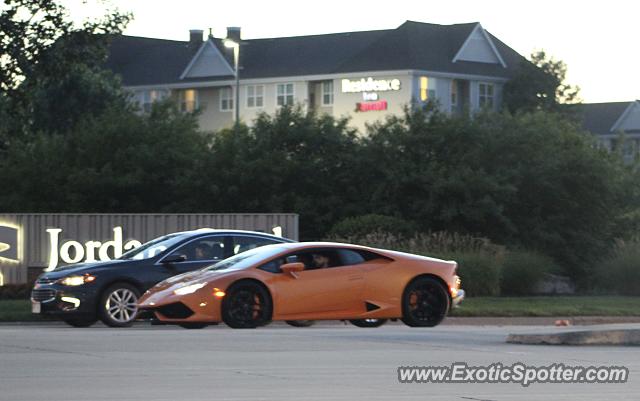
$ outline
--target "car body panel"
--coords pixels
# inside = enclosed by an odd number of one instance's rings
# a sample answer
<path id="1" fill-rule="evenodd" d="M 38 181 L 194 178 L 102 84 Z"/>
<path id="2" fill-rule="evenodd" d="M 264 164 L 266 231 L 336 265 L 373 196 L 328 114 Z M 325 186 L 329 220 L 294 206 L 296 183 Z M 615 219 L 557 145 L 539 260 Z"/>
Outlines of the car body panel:
<path id="1" fill-rule="evenodd" d="M 272 320 L 322 320 L 378 318 L 402 318 L 402 294 L 409 282 L 418 276 L 429 275 L 437 278 L 453 299 L 459 286 L 455 262 L 402 253 L 347 244 L 323 243 L 270 244 L 259 251 L 267 256 L 242 269 L 213 271 L 199 271 L 191 274 L 175 277 L 152 288 L 143 295 L 138 303 L 141 308 L 156 312 L 164 306 L 180 302 L 194 312 L 190 317 L 178 319 L 157 314 L 158 319 L 169 323 L 184 322 L 220 322 L 222 299 L 213 295 L 217 291 L 227 292 L 232 285 L 242 280 L 252 280 L 260 283 L 268 289 L 273 302 Z M 312 250 L 335 250 L 352 250 L 372 253 L 380 257 L 352 265 L 300 271 L 294 274 L 269 272 L 258 268 L 272 261 L 282 259 L 286 256 Z M 189 295 L 177 295 L 173 292 L 194 283 L 207 283 L 204 287 Z"/>

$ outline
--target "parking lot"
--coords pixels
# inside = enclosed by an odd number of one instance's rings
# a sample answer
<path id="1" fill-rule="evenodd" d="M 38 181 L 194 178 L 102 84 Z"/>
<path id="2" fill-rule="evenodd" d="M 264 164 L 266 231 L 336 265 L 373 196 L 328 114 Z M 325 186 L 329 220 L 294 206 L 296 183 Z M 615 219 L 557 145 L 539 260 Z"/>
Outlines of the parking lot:
<path id="1" fill-rule="evenodd" d="M 640 371 L 640 354 L 638 348 L 530 346 L 504 344 L 506 334 L 567 329 L 535 326 L 485 326 L 443 325 L 433 329 L 413 329 L 397 324 L 389 324 L 377 329 L 364 329 L 332 322 L 319 324 L 310 328 L 293 328 L 279 323 L 255 330 L 233 330 L 221 325 L 200 330 L 186 330 L 174 327 L 138 325 L 128 329 L 110 329 L 100 325 L 87 329 L 74 329 L 58 324 L 0 326 L 0 398 L 4 400 L 211 400 L 252 400 L 267 399 L 290 400 L 410 400 L 442 399 L 455 400 L 556 400 L 571 399 L 594 400 L 610 399 L 627 400 L 636 399 L 640 386 L 635 378 Z M 630 378 L 627 384 L 536 384 L 526 387 L 516 384 L 399 384 L 397 374 L 398 366 L 449 365 L 454 362 L 465 362 L 471 365 L 523 362 L 530 365 L 547 365 L 560 362 L 571 365 L 622 365 L 630 368 Z"/>

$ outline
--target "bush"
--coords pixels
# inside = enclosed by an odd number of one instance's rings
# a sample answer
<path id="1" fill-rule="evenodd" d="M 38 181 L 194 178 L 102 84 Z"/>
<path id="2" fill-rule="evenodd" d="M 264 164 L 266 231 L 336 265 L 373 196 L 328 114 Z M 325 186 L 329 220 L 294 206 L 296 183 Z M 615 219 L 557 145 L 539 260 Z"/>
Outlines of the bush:
<path id="1" fill-rule="evenodd" d="M 612 256 L 607 260 L 599 265 L 596 270 L 596 286 L 598 290 L 625 295 L 640 295 L 640 240 L 636 240 L 629 242 L 620 242 L 617 246 Z"/>
<path id="2" fill-rule="evenodd" d="M 335 224 L 328 234 L 332 237 L 340 237 L 344 238 L 351 237 L 362 237 L 371 234 L 380 232 L 397 235 L 406 236 L 413 234 L 417 231 L 415 225 L 407 221 L 400 218 L 390 216 L 375 214 L 369 214 L 360 216 L 347 218 Z"/>
<path id="3" fill-rule="evenodd" d="M 30 293 L 32 286 L 28 284 L 8 284 L 6 285 L 0 286 L 0 300 L 21 299 L 29 299 Z"/>
<path id="4" fill-rule="evenodd" d="M 466 296 L 496 296 L 500 295 L 500 280 L 502 264 L 502 256 L 499 254 L 492 254 L 485 252 L 464 252 L 466 253 L 450 254 L 447 259 L 455 260 L 458 264 L 457 274 L 461 277 L 462 287 L 466 292 Z"/>
<path id="5" fill-rule="evenodd" d="M 502 276 L 500 284 L 502 295 L 514 295 L 519 296 L 532 295 L 536 286 L 543 280 L 545 274 L 557 270 L 555 263 L 552 259 L 540 253 L 531 251 L 511 251 L 506 254 L 502 270 Z"/>

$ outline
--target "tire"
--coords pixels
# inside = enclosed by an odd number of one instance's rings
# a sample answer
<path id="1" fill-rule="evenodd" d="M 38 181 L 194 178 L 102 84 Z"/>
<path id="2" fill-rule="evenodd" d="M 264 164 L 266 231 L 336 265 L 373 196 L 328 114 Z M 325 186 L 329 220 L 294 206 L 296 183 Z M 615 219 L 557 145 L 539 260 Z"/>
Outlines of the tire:
<path id="1" fill-rule="evenodd" d="M 309 327 L 315 324 L 315 321 L 311 320 L 287 320 L 286 323 L 287 324 L 294 327 Z"/>
<path id="2" fill-rule="evenodd" d="M 185 322 L 187 323 L 182 323 L 178 325 L 181 327 L 187 329 L 202 329 L 208 326 L 209 325 L 208 323 L 192 322 Z"/>
<path id="3" fill-rule="evenodd" d="M 266 288 L 258 283 L 253 281 L 242 281 L 233 285 L 224 298 L 222 305 L 222 319 L 230 328 L 254 328 L 268 324 L 270 322 L 272 314 L 272 300 Z"/>
<path id="4" fill-rule="evenodd" d="M 116 283 L 107 288 L 101 295 L 98 312 L 101 320 L 104 324 L 110 327 L 128 327 L 132 325 L 135 320 L 138 311 L 137 306 L 137 302 L 140 296 L 140 291 L 132 285 L 127 283 Z"/>
<path id="5" fill-rule="evenodd" d="M 388 319 L 356 319 L 354 320 L 349 320 L 350 323 L 358 327 L 365 328 L 374 328 L 379 327 L 386 323 Z"/>
<path id="6" fill-rule="evenodd" d="M 98 319 L 96 318 L 67 318 L 62 320 L 64 321 L 64 322 L 73 327 L 80 328 L 86 328 L 91 326 L 96 323 Z"/>
<path id="7" fill-rule="evenodd" d="M 410 282 L 405 289 L 402 299 L 402 306 L 403 316 L 401 320 L 407 325 L 411 327 L 433 327 L 439 324 L 446 316 L 450 307 L 450 299 L 446 289 L 439 281 L 432 277 L 419 277 Z"/>

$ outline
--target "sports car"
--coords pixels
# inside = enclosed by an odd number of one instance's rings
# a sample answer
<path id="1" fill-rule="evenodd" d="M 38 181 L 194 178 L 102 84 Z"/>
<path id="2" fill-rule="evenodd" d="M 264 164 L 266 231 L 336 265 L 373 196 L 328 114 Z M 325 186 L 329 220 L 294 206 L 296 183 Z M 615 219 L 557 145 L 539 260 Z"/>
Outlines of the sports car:
<path id="1" fill-rule="evenodd" d="M 458 304 L 464 297 L 456 271 L 456 262 L 393 251 L 339 243 L 306 242 L 268 245 L 245 252 L 200 270 L 172 277 L 158 284 L 142 295 L 138 308 L 151 312 L 162 322 L 193 328 L 199 328 L 222 321 L 232 328 L 253 328 L 264 325 L 273 320 L 351 320 L 367 326 L 366 322 L 375 319 L 400 319 L 410 327 L 434 327 L 444 319 L 452 306 Z"/>

